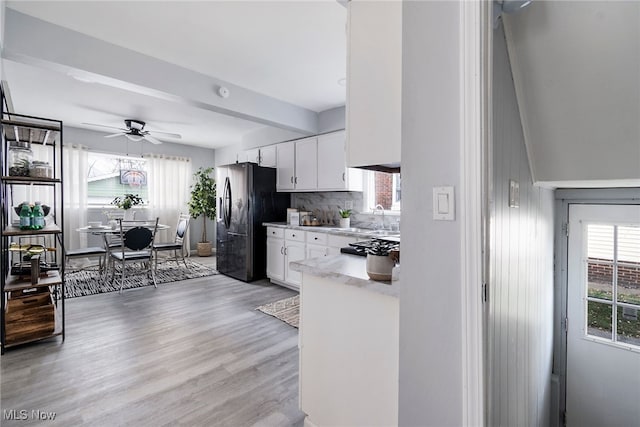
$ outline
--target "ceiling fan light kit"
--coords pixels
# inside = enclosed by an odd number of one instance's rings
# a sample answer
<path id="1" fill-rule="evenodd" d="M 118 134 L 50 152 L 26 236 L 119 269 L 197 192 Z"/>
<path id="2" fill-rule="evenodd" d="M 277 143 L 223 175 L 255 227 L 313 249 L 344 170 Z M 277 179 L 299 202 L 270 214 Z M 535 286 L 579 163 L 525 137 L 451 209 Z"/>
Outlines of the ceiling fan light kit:
<path id="1" fill-rule="evenodd" d="M 120 130 L 120 132 L 113 134 L 105 135 L 105 138 L 111 138 L 124 135 L 128 139 L 135 142 L 139 142 L 144 139 L 154 144 L 159 144 L 163 143 L 150 133 L 158 134 L 162 134 L 172 138 L 181 139 L 181 135 L 173 133 L 155 131 L 145 130 L 144 128 L 146 124 L 144 121 L 133 119 L 125 119 L 124 121 L 126 128 L 121 128 L 97 124 L 87 123 L 83 123 L 88 125 Z"/>

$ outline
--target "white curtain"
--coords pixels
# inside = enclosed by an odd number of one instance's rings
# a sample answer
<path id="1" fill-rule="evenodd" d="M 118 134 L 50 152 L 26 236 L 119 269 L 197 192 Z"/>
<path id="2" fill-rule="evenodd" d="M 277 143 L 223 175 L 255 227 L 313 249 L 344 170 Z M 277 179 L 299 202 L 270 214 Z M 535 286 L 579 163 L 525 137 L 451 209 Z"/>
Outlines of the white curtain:
<path id="1" fill-rule="evenodd" d="M 175 236 L 178 217 L 180 213 L 188 213 L 188 202 L 190 194 L 191 174 L 191 159 L 187 158 L 157 154 L 148 154 L 143 156 L 146 162 L 145 168 L 148 174 L 148 186 L 149 208 L 152 217 L 159 217 L 159 223 L 170 225 L 171 229 L 158 233 L 157 241 L 172 241 Z M 188 232 L 184 243 L 188 251 L 190 245 Z"/>
<path id="2" fill-rule="evenodd" d="M 88 183 L 87 179 L 88 171 L 88 150 L 86 146 L 71 144 L 63 144 L 63 183 L 64 199 L 63 203 L 64 215 L 64 242 L 66 250 L 79 248 L 87 246 L 87 234 L 76 232 L 77 229 L 87 224 L 87 211 Z"/>

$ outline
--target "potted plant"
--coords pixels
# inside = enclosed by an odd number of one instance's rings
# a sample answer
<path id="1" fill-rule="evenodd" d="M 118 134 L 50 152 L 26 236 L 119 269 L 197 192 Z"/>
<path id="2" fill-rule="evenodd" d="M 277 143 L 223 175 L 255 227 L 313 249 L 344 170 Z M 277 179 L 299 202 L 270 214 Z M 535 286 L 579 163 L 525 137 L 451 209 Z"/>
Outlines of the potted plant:
<path id="1" fill-rule="evenodd" d="M 366 271 L 370 278 L 374 280 L 387 281 L 391 280 L 393 267 L 395 266 L 395 260 L 390 256 L 391 250 L 398 248 L 398 243 L 375 239 L 371 242 L 371 246 L 366 249 L 367 254 L 366 267 Z"/>
<path id="2" fill-rule="evenodd" d="M 202 215 L 203 217 L 203 230 L 201 240 L 197 245 L 197 254 L 200 256 L 210 256 L 212 253 L 212 243 L 207 238 L 206 222 L 207 218 L 215 218 L 216 212 L 216 184 L 215 179 L 210 175 L 214 172 L 212 167 L 205 168 L 201 167 L 194 174 L 194 183 L 191 187 L 191 198 L 188 204 L 190 214 L 194 219 Z"/>
<path id="3" fill-rule="evenodd" d="M 339 224 L 340 228 L 350 228 L 350 217 L 352 213 L 352 209 L 339 209 L 339 214 L 341 218 L 340 217 Z"/>
<path id="4" fill-rule="evenodd" d="M 133 212 L 129 210 L 134 206 L 140 205 L 144 203 L 142 198 L 137 194 L 132 194 L 128 193 L 123 196 L 119 196 L 115 197 L 111 204 L 115 205 L 119 208 L 124 210 L 124 220 L 133 220 Z"/>

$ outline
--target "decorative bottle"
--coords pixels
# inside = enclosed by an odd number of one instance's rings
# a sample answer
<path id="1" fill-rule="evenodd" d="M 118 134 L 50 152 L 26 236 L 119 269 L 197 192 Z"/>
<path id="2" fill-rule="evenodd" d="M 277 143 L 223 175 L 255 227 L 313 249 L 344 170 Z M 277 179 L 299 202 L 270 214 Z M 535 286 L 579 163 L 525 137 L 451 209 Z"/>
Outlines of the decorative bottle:
<path id="1" fill-rule="evenodd" d="M 40 201 L 36 201 L 32 213 L 33 217 L 32 218 L 33 222 L 32 223 L 32 229 L 38 230 L 44 228 L 45 225 L 44 214 Z"/>
<path id="2" fill-rule="evenodd" d="M 25 230 L 30 229 L 31 227 L 31 218 L 32 212 L 28 202 L 24 201 L 21 206 L 21 209 L 19 214 L 20 220 L 20 229 Z"/>

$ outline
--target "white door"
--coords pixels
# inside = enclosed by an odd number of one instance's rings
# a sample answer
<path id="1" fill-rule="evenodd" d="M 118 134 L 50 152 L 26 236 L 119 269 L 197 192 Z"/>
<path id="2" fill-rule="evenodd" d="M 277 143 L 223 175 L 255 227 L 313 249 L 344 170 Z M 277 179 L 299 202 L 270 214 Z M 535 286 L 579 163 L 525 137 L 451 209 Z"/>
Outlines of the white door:
<path id="1" fill-rule="evenodd" d="M 277 166 L 276 157 L 276 148 L 275 144 L 270 146 L 260 147 L 260 165 L 264 167 L 270 167 L 274 168 Z"/>
<path id="2" fill-rule="evenodd" d="M 290 190 L 294 189 L 295 147 L 295 142 L 291 141 L 282 143 L 276 145 L 277 169 L 277 179 L 276 186 L 278 191 L 283 190 Z"/>
<path id="3" fill-rule="evenodd" d="M 247 161 L 253 163 L 260 164 L 260 151 L 259 147 L 254 149 L 246 150 L 244 155 L 245 161 Z"/>
<path id="4" fill-rule="evenodd" d="M 291 269 L 290 266 L 290 262 L 296 261 L 300 261 L 305 259 L 305 244 L 296 242 L 286 242 L 285 249 L 285 281 L 290 284 L 300 287 L 302 278 L 302 273 Z"/>
<path id="5" fill-rule="evenodd" d="M 341 190 L 346 188 L 346 164 L 345 141 L 345 133 L 343 131 L 335 133 L 318 136 L 318 190 Z"/>
<path id="6" fill-rule="evenodd" d="M 640 205 L 570 205 L 568 268 L 567 311 L 567 358 L 566 419 L 568 427 L 609 426 L 640 426 Z"/>
<path id="7" fill-rule="evenodd" d="M 320 258 L 328 255 L 328 249 L 326 246 L 320 245 L 307 244 L 307 254 L 306 258 L 308 259 L 313 258 Z"/>
<path id="8" fill-rule="evenodd" d="M 266 270 L 267 276 L 271 279 L 284 281 L 284 268 L 285 264 L 284 247 L 284 239 L 272 238 L 268 237 L 267 240 L 267 263 Z"/>
<path id="9" fill-rule="evenodd" d="M 317 190 L 317 137 L 313 137 L 297 141 L 295 145 L 295 190 Z"/>

